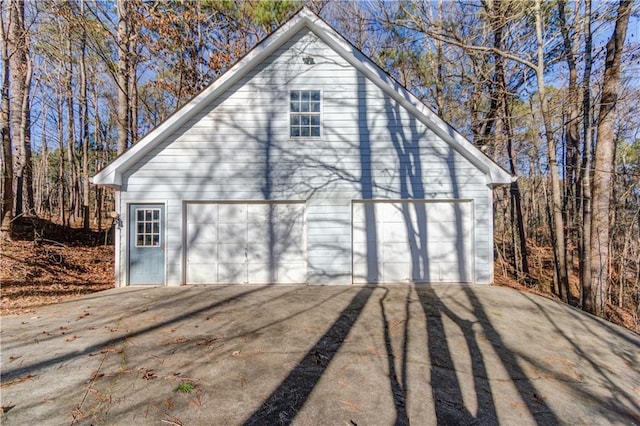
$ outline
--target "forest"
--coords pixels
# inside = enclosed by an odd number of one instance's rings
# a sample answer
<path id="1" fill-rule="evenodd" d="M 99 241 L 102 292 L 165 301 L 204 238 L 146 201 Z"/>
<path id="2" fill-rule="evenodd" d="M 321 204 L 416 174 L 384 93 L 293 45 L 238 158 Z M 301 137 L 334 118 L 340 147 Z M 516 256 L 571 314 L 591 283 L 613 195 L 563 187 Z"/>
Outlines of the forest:
<path id="1" fill-rule="evenodd" d="M 2 239 L 7 242 L 20 218 L 39 217 L 64 226 L 99 230 L 109 225 L 108 213 L 114 209 L 111 189 L 93 186 L 90 177 L 133 144 L 219 76 L 303 6 L 308 6 L 498 164 L 519 178 L 511 186 L 494 189 L 496 280 L 504 277 L 604 318 L 625 317 L 627 326 L 640 330 L 640 104 L 639 4 L 631 1 L 554 0 L 364 1 L 288 0 L 114 0 L 110 1 L 0 0 L 0 38 L 2 45 L 2 100 L 0 111 L 2 146 Z"/>

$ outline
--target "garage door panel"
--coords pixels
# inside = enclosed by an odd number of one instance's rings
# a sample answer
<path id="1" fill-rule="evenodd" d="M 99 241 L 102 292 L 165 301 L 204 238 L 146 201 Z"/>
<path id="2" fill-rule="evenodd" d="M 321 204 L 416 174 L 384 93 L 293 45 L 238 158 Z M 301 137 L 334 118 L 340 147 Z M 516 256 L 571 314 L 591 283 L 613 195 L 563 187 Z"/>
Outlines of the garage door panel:
<path id="1" fill-rule="evenodd" d="M 217 282 L 217 264 L 205 263 L 200 264 L 196 263 L 189 263 L 187 267 L 187 275 L 189 283 L 194 284 L 209 284 Z"/>
<path id="2" fill-rule="evenodd" d="M 222 242 L 231 241 L 238 243 L 246 243 L 248 240 L 247 223 L 219 223 L 217 236 L 218 240 Z"/>
<path id="3" fill-rule="evenodd" d="M 278 222 L 285 223 L 297 223 L 295 224 L 303 223 L 305 207 L 304 204 L 301 203 L 297 204 L 274 204 L 276 216 L 278 218 Z"/>
<path id="4" fill-rule="evenodd" d="M 218 243 L 218 263 L 242 263 L 246 262 L 247 250 L 246 244 L 242 243 Z"/>
<path id="5" fill-rule="evenodd" d="M 305 258 L 303 254 L 300 253 L 298 249 L 291 249 L 285 250 L 275 250 L 274 253 L 275 262 L 280 263 L 288 264 L 291 263 L 304 262 Z"/>
<path id="6" fill-rule="evenodd" d="M 413 209 L 411 205 L 414 203 L 407 203 L 404 205 L 400 204 L 380 204 L 376 209 L 376 215 L 380 218 L 377 220 L 387 223 L 398 223 L 403 224 L 405 221 L 405 214 L 411 214 Z"/>
<path id="7" fill-rule="evenodd" d="M 368 254 L 373 252 L 371 250 L 378 250 L 374 244 L 371 244 L 372 248 L 368 249 L 368 242 L 363 242 L 361 243 L 353 243 L 353 252 L 352 254 L 354 261 L 366 261 Z"/>
<path id="8" fill-rule="evenodd" d="M 353 283 L 358 284 L 363 284 L 372 283 L 372 281 L 367 278 L 369 272 L 369 268 L 365 258 L 365 261 L 359 261 L 353 263 Z M 377 282 L 375 279 L 373 283 Z"/>
<path id="9" fill-rule="evenodd" d="M 218 204 L 218 223 L 223 224 L 247 224 L 247 215 L 248 205 L 244 204 L 238 204 L 233 203 L 229 204 Z"/>
<path id="10" fill-rule="evenodd" d="M 218 239 L 218 232 L 216 224 L 189 223 L 187 226 L 187 241 L 190 242 L 196 241 L 201 242 L 215 243 Z"/>
<path id="11" fill-rule="evenodd" d="M 411 281 L 412 279 L 410 270 L 407 270 L 405 262 L 401 262 L 397 263 L 393 262 L 383 262 L 383 282 L 404 282 Z"/>
<path id="12" fill-rule="evenodd" d="M 277 203 L 213 203 L 187 205 L 187 216 L 198 222 L 188 222 L 186 227 L 187 245 L 187 283 L 269 283 L 274 282 L 301 283 L 306 281 L 306 260 L 304 240 L 304 203 Z M 214 211 L 219 219 L 211 224 L 207 218 L 213 217 Z M 201 213 L 198 208 L 204 208 L 208 213 Z M 215 272 L 204 272 L 211 269 Z"/>
<path id="13" fill-rule="evenodd" d="M 213 224 L 217 223 L 218 219 L 218 210 L 217 205 L 213 204 L 187 204 L 187 223 L 194 224 Z"/>
<path id="14" fill-rule="evenodd" d="M 291 284 L 298 283 L 302 283 L 306 281 L 306 263 L 302 262 L 298 263 L 287 263 L 286 267 L 285 265 L 284 265 L 277 268 L 277 279 L 278 283 Z"/>
<path id="15" fill-rule="evenodd" d="M 273 212 L 271 216 L 270 216 L 269 212 L 274 210 L 272 206 L 261 204 L 247 204 L 247 216 L 246 221 L 250 223 L 268 223 L 269 219 L 273 217 Z"/>
<path id="16" fill-rule="evenodd" d="M 364 204 L 362 203 L 353 203 L 352 206 L 352 226 L 355 228 L 359 225 L 363 224 L 365 215 L 364 212 Z"/>
<path id="17" fill-rule="evenodd" d="M 217 278 L 216 283 L 228 284 L 245 283 L 247 282 L 247 269 L 245 263 L 219 263 L 217 270 Z"/>
<path id="18" fill-rule="evenodd" d="M 381 241 L 388 242 L 395 242 L 402 243 L 406 244 L 408 240 L 407 233 L 407 228 L 405 222 L 385 222 L 382 228 L 381 237 Z"/>
<path id="19" fill-rule="evenodd" d="M 439 280 L 445 282 L 457 282 L 464 281 L 465 277 L 469 276 L 470 272 L 470 265 L 466 264 L 461 268 L 461 265 L 456 262 L 438 262 L 439 268 Z"/>
<path id="20" fill-rule="evenodd" d="M 355 223 L 353 224 L 352 235 L 353 243 L 356 244 L 364 243 L 368 240 L 366 230 L 364 223 L 360 222 L 361 223 Z M 355 215 L 354 218 L 355 220 Z"/>
<path id="21" fill-rule="evenodd" d="M 429 259 L 433 262 L 443 262 L 454 263 L 463 262 L 465 255 L 460 253 L 456 247 L 449 247 L 447 248 L 440 248 L 439 250 L 433 249 L 428 251 L 429 255 Z"/>
<path id="22" fill-rule="evenodd" d="M 218 247 L 216 243 L 211 244 L 209 243 L 194 243 L 196 244 L 191 244 L 187 254 L 187 262 L 199 264 L 203 263 L 216 262 L 218 255 Z"/>
<path id="23" fill-rule="evenodd" d="M 417 282 L 472 282 L 473 249 L 472 202 L 431 202 L 409 201 L 406 202 L 357 202 L 353 204 L 353 244 L 353 281 L 357 283 L 371 282 L 365 278 L 371 273 L 378 273 L 378 279 L 383 282 L 402 282 L 408 279 Z M 376 258 L 372 258 L 367 246 L 372 238 L 379 249 L 377 256 L 377 266 L 369 263 L 376 262 Z M 371 225 L 367 233 L 365 213 L 367 209 L 374 212 L 375 223 Z"/>
<path id="24" fill-rule="evenodd" d="M 247 259 L 249 263 L 259 262 L 264 261 L 268 259 L 270 255 L 269 246 L 265 241 L 261 243 L 249 243 L 245 246 L 247 251 Z"/>
<path id="25" fill-rule="evenodd" d="M 428 222 L 426 227 L 427 231 L 427 236 L 436 235 L 438 236 L 440 241 L 449 241 L 458 239 L 460 232 L 456 227 L 454 223 Z"/>
<path id="26" fill-rule="evenodd" d="M 256 242 L 261 241 L 266 242 L 270 237 L 270 230 L 266 224 L 248 223 L 247 236 L 246 240 L 249 242 Z"/>
<path id="27" fill-rule="evenodd" d="M 382 245 L 382 249 L 381 258 L 386 262 L 401 262 L 405 263 L 411 260 L 411 252 L 407 250 L 408 246 L 406 241 L 401 243 L 391 242 L 390 243 L 384 242 Z"/>
<path id="28" fill-rule="evenodd" d="M 273 282 L 277 282 L 276 270 L 273 266 L 268 263 L 253 263 L 248 265 L 248 278 L 247 282 L 257 284 L 265 284 Z"/>

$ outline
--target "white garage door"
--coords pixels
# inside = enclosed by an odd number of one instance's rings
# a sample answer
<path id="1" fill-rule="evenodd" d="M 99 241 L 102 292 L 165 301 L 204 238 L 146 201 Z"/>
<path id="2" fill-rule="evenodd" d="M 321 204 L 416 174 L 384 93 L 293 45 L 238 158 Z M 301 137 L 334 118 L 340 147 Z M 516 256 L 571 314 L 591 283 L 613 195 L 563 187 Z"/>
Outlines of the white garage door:
<path id="1" fill-rule="evenodd" d="M 186 210 L 186 279 L 188 284 L 231 283 L 304 283 L 306 279 L 306 262 L 304 238 L 304 203 L 188 203 Z"/>
<path id="2" fill-rule="evenodd" d="M 473 277 L 472 210 L 472 202 L 428 202 L 420 201 L 390 202 L 365 201 L 353 203 L 353 283 L 434 282 L 471 282 Z"/>

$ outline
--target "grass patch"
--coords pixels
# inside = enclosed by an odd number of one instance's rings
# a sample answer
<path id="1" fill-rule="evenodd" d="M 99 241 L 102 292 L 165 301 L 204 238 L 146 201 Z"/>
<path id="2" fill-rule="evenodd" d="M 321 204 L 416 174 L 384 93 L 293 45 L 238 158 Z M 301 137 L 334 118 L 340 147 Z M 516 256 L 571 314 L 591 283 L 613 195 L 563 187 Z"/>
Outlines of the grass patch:
<path id="1" fill-rule="evenodd" d="M 180 385 L 173 391 L 175 392 L 186 393 L 190 393 L 194 391 L 195 390 L 195 386 L 191 383 L 186 381 L 184 381 L 180 383 Z"/>

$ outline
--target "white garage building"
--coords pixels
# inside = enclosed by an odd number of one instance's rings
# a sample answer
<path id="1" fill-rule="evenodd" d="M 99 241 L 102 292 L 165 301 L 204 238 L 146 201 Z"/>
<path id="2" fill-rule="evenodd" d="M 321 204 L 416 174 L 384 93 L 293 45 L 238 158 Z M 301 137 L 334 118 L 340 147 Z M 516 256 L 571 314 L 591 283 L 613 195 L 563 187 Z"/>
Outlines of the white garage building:
<path id="1" fill-rule="evenodd" d="M 306 7 L 249 53 L 200 94 L 92 178 L 94 183 L 115 188 L 120 225 L 116 231 L 116 285 L 250 284 L 279 283 L 334 284 L 420 282 L 454 282 L 489 283 L 493 281 L 492 187 L 510 183 L 513 177 L 478 150 Z"/>

